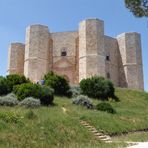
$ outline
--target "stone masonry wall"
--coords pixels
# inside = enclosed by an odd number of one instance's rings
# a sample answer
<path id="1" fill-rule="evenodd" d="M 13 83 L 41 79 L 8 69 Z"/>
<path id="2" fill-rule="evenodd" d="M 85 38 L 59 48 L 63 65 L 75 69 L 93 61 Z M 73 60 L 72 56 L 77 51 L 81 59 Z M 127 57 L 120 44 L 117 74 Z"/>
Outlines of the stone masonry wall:
<path id="1" fill-rule="evenodd" d="M 26 39 L 25 56 L 25 63 L 24 72 L 25 76 L 29 78 L 33 81 L 36 82 L 41 79 L 43 78 L 44 74 L 46 74 L 49 70 L 49 50 L 49 34 L 48 27 L 41 25 L 33 25 L 29 27 L 28 26 L 26 33 Z"/>
<path id="2" fill-rule="evenodd" d="M 25 45 L 21 43 L 12 43 L 9 48 L 8 59 L 8 74 L 19 74 L 23 75 L 24 73 L 24 57 L 25 49 Z"/>
<path id="3" fill-rule="evenodd" d="M 58 33 L 52 33 L 51 35 L 53 42 L 53 68 L 52 70 L 57 73 L 61 75 L 63 75 L 68 79 L 71 84 L 77 84 L 78 82 L 78 75 L 76 67 L 77 67 L 77 47 L 77 42 L 78 32 L 60 32 Z M 61 54 L 63 50 L 65 50 L 67 55 L 65 56 L 61 56 Z"/>
<path id="4" fill-rule="evenodd" d="M 106 36 L 104 37 L 105 39 L 105 52 L 107 57 L 108 55 L 109 59 L 108 61 L 106 58 L 106 79 L 107 77 L 107 72 L 110 76 L 110 79 L 113 81 L 116 86 L 119 86 L 119 74 L 118 70 L 119 64 L 118 62 L 119 52 L 117 40 L 115 38 L 111 38 L 111 37 Z"/>
<path id="5" fill-rule="evenodd" d="M 79 26 L 79 81 L 80 81 L 84 78 L 90 77 L 96 75 L 105 76 L 105 58 L 104 39 L 104 25 L 103 21 L 96 19 L 87 19 L 89 20 L 82 21 Z"/>
<path id="6" fill-rule="evenodd" d="M 142 63 L 141 46 L 140 35 L 137 33 L 124 33 L 117 37 L 118 41 L 119 47 L 120 52 L 123 66 L 125 74 L 126 81 L 127 83 L 127 87 L 130 88 L 135 89 L 139 89 L 143 90 L 144 89 L 143 86 L 144 86 L 143 81 L 143 72 L 142 67 L 143 67 Z"/>

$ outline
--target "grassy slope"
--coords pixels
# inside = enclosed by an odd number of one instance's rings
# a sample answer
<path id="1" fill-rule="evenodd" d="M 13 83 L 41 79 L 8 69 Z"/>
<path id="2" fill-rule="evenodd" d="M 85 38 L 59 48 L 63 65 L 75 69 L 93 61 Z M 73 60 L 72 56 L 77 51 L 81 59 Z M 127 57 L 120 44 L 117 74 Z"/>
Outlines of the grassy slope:
<path id="1" fill-rule="evenodd" d="M 116 91 L 116 95 L 120 98 L 120 102 L 110 102 L 115 109 L 117 110 L 117 114 L 115 115 L 111 115 L 107 113 L 101 112 L 88 112 L 84 111 L 83 114 L 81 112 L 80 116 L 81 116 L 86 120 L 96 127 L 98 130 L 101 129 L 105 132 L 111 135 L 118 134 L 125 132 L 136 130 L 148 129 L 148 123 L 147 125 L 148 117 L 148 94 L 146 93 L 135 91 L 123 89 L 117 89 Z"/>
<path id="2" fill-rule="evenodd" d="M 38 116 L 34 119 L 29 119 L 25 116 L 29 111 L 29 109 L 22 108 L 18 107 L 13 108 L 5 107 L 0 107 L 0 112 L 9 112 L 7 111 L 16 112 L 20 116 L 23 123 L 23 125 L 18 124 L 6 123 L 0 119 L 0 147 L 41 147 L 49 147 L 76 148 L 99 147 L 103 148 L 110 147 L 121 147 L 122 144 L 118 143 L 109 144 L 101 143 L 95 139 L 93 135 L 84 127 L 79 124 L 80 119 L 84 119 L 94 126 L 98 129 L 103 129 L 105 133 L 111 134 L 110 135 L 133 130 L 138 130 L 148 128 L 148 123 L 147 125 L 148 117 L 148 107 L 147 109 L 148 101 L 148 94 L 140 92 L 123 89 L 117 89 L 116 94 L 120 98 L 120 102 L 110 102 L 114 107 L 117 111 L 117 115 L 113 115 L 106 113 L 97 111 L 87 110 L 79 106 L 72 105 L 70 99 L 56 97 L 55 102 L 58 105 L 50 108 L 41 107 L 43 108 L 33 109 L 33 112 Z M 67 110 L 67 114 L 63 114 L 61 107 L 64 106 Z M 98 101 L 94 101 L 94 103 L 98 103 Z"/>

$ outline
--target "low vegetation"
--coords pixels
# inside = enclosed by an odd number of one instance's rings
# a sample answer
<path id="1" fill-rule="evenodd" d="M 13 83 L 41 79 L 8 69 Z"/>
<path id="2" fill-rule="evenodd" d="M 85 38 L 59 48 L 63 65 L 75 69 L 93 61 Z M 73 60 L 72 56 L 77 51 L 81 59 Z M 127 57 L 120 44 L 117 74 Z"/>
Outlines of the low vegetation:
<path id="1" fill-rule="evenodd" d="M 94 107 L 92 103 L 91 98 L 90 100 L 87 96 L 79 95 L 81 96 L 77 96 L 76 99 L 73 99 L 72 103 L 76 105 L 80 105 L 86 107 L 88 109 L 93 109 Z"/>
<path id="2" fill-rule="evenodd" d="M 79 95 L 83 94 L 82 93 L 82 91 L 80 87 L 81 86 L 71 86 L 70 90 L 69 91 L 70 93 L 73 98 L 78 96 Z"/>
<path id="3" fill-rule="evenodd" d="M 60 76 L 52 72 L 50 72 L 44 76 L 45 84 L 45 85 L 49 86 L 54 89 L 54 91 L 55 95 L 64 96 L 71 96 L 71 94 L 69 94 L 70 86 L 67 80 L 62 76 Z"/>
<path id="4" fill-rule="evenodd" d="M 34 108 L 42 106 L 41 105 L 41 103 L 39 99 L 36 99 L 32 97 L 27 97 L 29 98 L 26 98 L 19 103 L 20 106 L 23 106 L 27 108 Z"/>
<path id="5" fill-rule="evenodd" d="M 94 76 L 94 77 L 83 79 L 80 83 L 80 87 L 82 91 L 83 94 L 88 96 L 94 98 L 105 100 L 109 100 L 107 99 L 112 98 L 114 99 L 115 98 L 114 91 L 115 91 L 113 83 L 111 81 L 107 80 L 102 77 Z"/>
<path id="6" fill-rule="evenodd" d="M 120 98 L 120 102 L 108 101 L 117 112 L 116 114 L 110 114 L 106 112 L 99 111 L 89 110 L 79 105 L 78 106 L 71 103 L 72 100 L 64 97 L 55 97 L 54 104 L 55 102 L 55 106 L 50 107 L 43 107 L 32 109 L 28 109 L 20 107 L 4 107 L 0 108 L 0 112 L 4 114 L 8 112 L 13 113 L 17 116 L 20 122 L 16 123 L 12 122 L 13 123 L 7 122 L 3 119 L 0 119 L 0 147 L 50 147 L 65 147 L 69 148 L 69 145 L 71 148 L 80 147 L 84 147 L 88 148 L 95 147 L 113 148 L 120 147 L 124 147 L 125 145 L 121 137 L 118 141 L 118 143 L 114 142 L 111 144 L 106 144 L 96 140 L 94 136 L 84 127 L 80 124 L 80 120 L 84 120 L 88 122 L 95 127 L 98 131 L 101 130 L 110 135 L 119 135 L 131 131 L 139 130 L 148 129 L 148 123 L 147 125 L 148 117 L 147 118 L 148 111 L 147 104 L 148 106 L 148 94 L 143 92 L 136 91 L 124 89 L 116 89 L 115 95 Z M 92 98 L 92 102 L 95 106 L 103 101 L 93 100 Z M 135 139 L 139 136 L 134 137 L 128 136 L 126 140 Z M 63 105 L 66 108 L 67 112 L 65 115 L 62 110 Z M 144 140 L 147 138 L 145 133 L 145 138 L 142 139 Z M 121 139 L 121 143 L 119 142 Z"/>
<path id="7" fill-rule="evenodd" d="M 104 102 L 97 104 L 96 109 L 102 111 L 114 114 L 116 113 L 115 109 L 108 103 Z"/>
<path id="8" fill-rule="evenodd" d="M 42 105 L 44 105 L 49 106 L 47 105 L 52 104 L 54 98 L 53 94 L 54 96 L 53 92 L 54 93 L 53 89 L 49 88 L 51 87 L 46 86 L 42 86 L 38 84 L 26 83 L 25 84 L 17 85 L 14 87 L 13 91 L 16 95 L 19 101 L 20 99 L 20 101 L 23 100 L 28 97 L 33 97 L 37 99 L 40 99 Z"/>
<path id="9" fill-rule="evenodd" d="M 118 136 L 133 131 L 144 130 L 148 130 L 148 123 L 147 125 L 148 118 L 147 113 L 148 115 L 148 93 L 125 89 L 114 89 L 113 84 L 109 81 L 99 77 L 93 77 L 88 80 L 82 80 L 79 86 L 74 87 L 70 89 L 67 81 L 68 87 L 62 87 L 61 96 L 54 96 L 55 91 L 51 85 L 47 85 L 43 86 L 38 84 L 32 84 L 27 79 L 20 84 L 16 83 L 13 83 L 13 92 L 16 94 L 10 94 L 0 97 L 0 147 L 53 147 L 76 148 L 82 147 L 91 148 L 93 147 L 110 148 L 122 147 L 126 145 L 121 141 L 110 143 L 103 143 L 96 139 L 92 133 L 80 124 L 80 120 L 84 120 L 94 127 L 99 131 L 103 131 L 105 134 L 109 134 L 111 136 Z M 73 97 L 72 100 L 64 96 L 70 92 Z M 2 85 L 1 80 L 5 82 L 7 78 L 0 77 L 0 88 Z M 120 99 L 118 102 L 111 98 L 115 97 Z M 81 95 L 87 93 L 88 96 Z M 129 140 L 134 138 L 129 136 Z M 10 81 L 17 77 L 15 76 Z"/>
<path id="10" fill-rule="evenodd" d="M 6 78 L 2 77 L 0 77 L 0 97 L 2 95 L 6 95 L 8 93 L 8 89 L 7 85 Z"/>
<path id="11" fill-rule="evenodd" d="M 8 94 L 8 95 L 0 97 L 0 106 L 12 106 L 10 107 L 18 105 L 19 101 L 18 100 L 14 94 Z"/>

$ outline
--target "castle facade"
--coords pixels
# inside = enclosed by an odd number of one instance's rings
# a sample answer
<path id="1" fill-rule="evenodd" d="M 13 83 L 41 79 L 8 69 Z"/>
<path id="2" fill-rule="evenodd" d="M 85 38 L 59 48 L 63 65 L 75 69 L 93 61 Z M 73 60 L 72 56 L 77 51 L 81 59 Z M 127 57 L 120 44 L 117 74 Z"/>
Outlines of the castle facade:
<path id="1" fill-rule="evenodd" d="M 97 19 L 88 19 L 80 22 L 78 31 L 70 32 L 63 32 L 53 33 L 49 31 L 47 26 L 39 25 L 33 25 L 28 27 L 26 31 L 26 40 L 25 44 L 21 43 L 11 43 L 9 50 L 8 61 L 8 74 L 20 74 L 24 75 L 28 78 L 34 82 L 36 82 L 42 79 L 44 75 L 50 71 L 54 71 L 56 73 L 64 76 L 73 85 L 78 84 L 83 78 L 87 78 L 96 75 L 102 76 L 108 79 L 112 80 L 115 86 L 144 90 L 143 77 L 143 70 L 141 48 L 141 43 L 140 34 L 134 32 L 128 33 L 124 33 L 120 35 L 115 38 L 104 35 L 104 21 Z"/>

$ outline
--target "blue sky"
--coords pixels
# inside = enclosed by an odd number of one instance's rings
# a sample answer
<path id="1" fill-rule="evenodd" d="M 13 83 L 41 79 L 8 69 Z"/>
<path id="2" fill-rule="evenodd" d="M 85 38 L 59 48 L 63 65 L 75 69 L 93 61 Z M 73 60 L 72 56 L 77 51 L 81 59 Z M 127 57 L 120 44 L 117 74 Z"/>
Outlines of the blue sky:
<path id="1" fill-rule="evenodd" d="M 0 75 L 6 75 L 7 65 L 7 61 L 8 47 L 11 42 L 25 42 L 25 28 L 31 24 L 43 24 L 48 25 L 51 32 L 68 31 L 78 30 L 78 23 L 82 20 L 88 18 L 97 18 L 101 19 L 105 21 L 105 34 L 115 37 L 119 34 L 126 32 L 132 32 L 132 31 L 141 33 L 142 37 L 143 59 L 144 70 L 144 74 L 145 90 L 148 90 L 148 64 L 147 66 L 148 60 L 148 43 L 147 39 L 148 35 L 148 18 L 136 18 L 125 8 L 124 4 L 124 0 L 1 0 L 0 7 Z"/>

